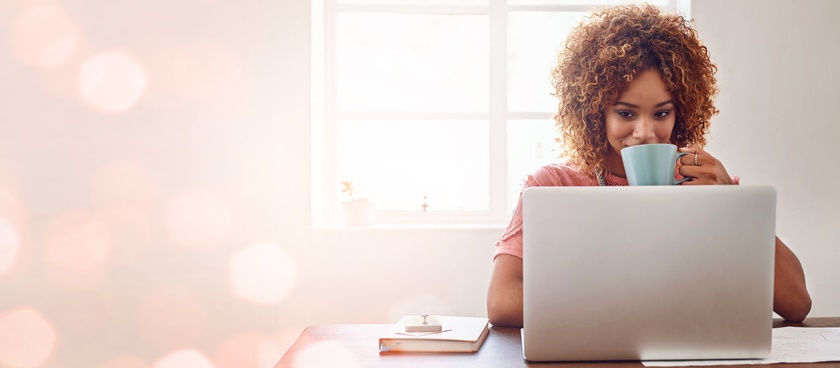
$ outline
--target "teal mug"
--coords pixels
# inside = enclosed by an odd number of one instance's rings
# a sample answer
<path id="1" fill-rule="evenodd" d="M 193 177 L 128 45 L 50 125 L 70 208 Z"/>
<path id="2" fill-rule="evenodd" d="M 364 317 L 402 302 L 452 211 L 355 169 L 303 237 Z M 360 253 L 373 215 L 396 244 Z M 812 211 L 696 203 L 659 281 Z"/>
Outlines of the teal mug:
<path id="1" fill-rule="evenodd" d="M 688 177 L 680 180 L 675 180 L 675 166 L 678 159 L 683 156 L 689 154 L 689 152 L 677 152 L 677 147 L 672 144 L 645 144 L 625 148 L 620 151 L 628 181 L 631 186 L 670 185 L 677 185 L 689 179 Z"/>

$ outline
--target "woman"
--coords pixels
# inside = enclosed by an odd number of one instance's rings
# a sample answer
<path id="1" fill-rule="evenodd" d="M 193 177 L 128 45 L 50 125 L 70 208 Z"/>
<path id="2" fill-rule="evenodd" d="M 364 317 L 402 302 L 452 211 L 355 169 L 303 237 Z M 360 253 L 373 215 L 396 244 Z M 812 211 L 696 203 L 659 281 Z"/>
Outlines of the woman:
<path id="1" fill-rule="evenodd" d="M 553 83 L 559 102 L 559 110 L 555 117 L 565 152 L 566 163 L 545 166 L 529 176 L 523 188 L 535 186 L 600 186 L 628 185 L 620 153 L 623 147 L 654 143 L 671 143 L 690 153 L 679 160 L 677 177 L 691 177 L 681 185 L 699 185 L 738 184 L 738 178 L 731 178 L 722 163 L 703 149 L 711 117 L 717 113 L 713 100 L 718 91 L 714 75 L 718 68 L 710 61 L 708 52 L 687 20 L 681 16 L 661 13 L 656 7 L 646 5 L 613 7 L 596 12 L 572 31 L 553 71 Z M 498 326 L 522 326 L 522 214 L 521 199 L 509 226 L 497 243 L 487 301 L 489 321 Z M 777 236 L 775 243 L 774 311 L 786 320 L 802 321 L 810 311 L 811 304 L 800 261 Z"/>

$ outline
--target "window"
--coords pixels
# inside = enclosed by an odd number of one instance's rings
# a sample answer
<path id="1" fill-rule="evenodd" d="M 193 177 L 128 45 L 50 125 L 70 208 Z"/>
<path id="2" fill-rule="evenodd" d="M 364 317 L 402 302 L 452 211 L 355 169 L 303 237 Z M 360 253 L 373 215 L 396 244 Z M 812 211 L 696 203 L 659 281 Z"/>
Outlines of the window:
<path id="1" fill-rule="evenodd" d="M 316 0 L 313 4 L 313 209 L 316 224 L 340 223 L 341 181 L 353 181 L 360 195 L 375 201 L 377 223 L 506 223 L 516 204 L 524 177 L 538 167 L 557 160 L 560 152 L 554 140 L 557 134 L 552 117 L 557 103 L 550 85 L 550 69 L 569 30 L 596 5 L 624 3 L 629 1 L 612 0 Z M 660 0 L 648 2 L 669 10 L 687 11 L 687 0 Z"/>

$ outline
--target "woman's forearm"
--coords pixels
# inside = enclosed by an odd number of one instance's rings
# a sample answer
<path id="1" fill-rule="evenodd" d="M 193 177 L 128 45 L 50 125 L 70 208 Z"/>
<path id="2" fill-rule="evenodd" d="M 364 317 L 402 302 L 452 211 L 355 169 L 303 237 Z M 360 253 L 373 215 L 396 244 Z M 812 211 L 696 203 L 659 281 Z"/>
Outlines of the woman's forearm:
<path id="1" fill-rule="evenodd" d="M 522 281 L 522 259 L 508 255 L 499 255 L 495 260 L 490 285 L 488 291 L 487 301 L 488 317 L 493 326 L 523 327 L 523 304 Z"/>
<path id="2" fill-rule="evenodd" d="M 775 268 L 774 287 L 773 310 L 786 320 L 798 322 L 803 321 L 810 311 L 811 307 L 811 299 L 806 286 L 803 268 L 795 254 L 776 236 L 775 251 Z"/>

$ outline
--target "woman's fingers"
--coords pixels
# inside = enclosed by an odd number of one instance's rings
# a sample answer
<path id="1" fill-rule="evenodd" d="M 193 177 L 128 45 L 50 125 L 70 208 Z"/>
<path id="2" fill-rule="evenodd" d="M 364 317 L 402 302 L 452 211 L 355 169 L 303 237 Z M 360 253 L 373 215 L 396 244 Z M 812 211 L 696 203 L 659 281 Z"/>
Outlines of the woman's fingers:
<path id="1" fill-rule="evenodd" d="M 695 144 L 686 148 L 684 152 L 693 152 L 680 158 L 679 174 L 685 177 L 693 178 L 683 183 L 685 185 L 701 185 L 724 184 L 732 184 L 731 178 L 728 175 L 722 163 Z"/>
<path id="2" fill-rule="evenodd" d="M 686 166 L 698 166 L 702 165 L 702 160 L 708 159 L 702 157 L 703 155 L 699 153 L 690 153 L 681 157 L 680 157 L 679 161 L 681 165 Z"/>

